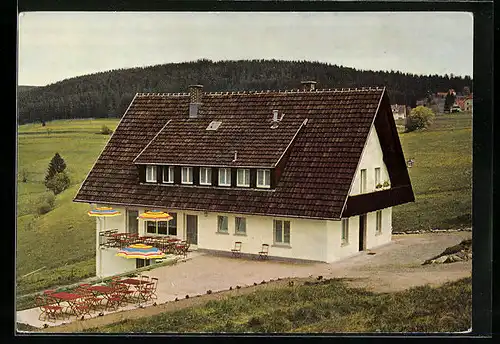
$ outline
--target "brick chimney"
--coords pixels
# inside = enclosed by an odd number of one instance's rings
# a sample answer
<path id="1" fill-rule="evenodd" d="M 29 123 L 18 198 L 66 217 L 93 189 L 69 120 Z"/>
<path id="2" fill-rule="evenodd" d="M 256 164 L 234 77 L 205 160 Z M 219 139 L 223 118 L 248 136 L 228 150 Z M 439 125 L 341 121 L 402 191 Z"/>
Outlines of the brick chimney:
<path id="1" fill-rule="evenodd" d="M 189 85 L 188 88 L 190 97 L 189 112 L 189 118 L 197 118 L 198 114 L 199 108 L 202 102 L 203 86 L 204 85 Z"/>
<path id="2" fill-rule="evenodd" d="M 314 91 L 317 83 L 316 81 L 302 81 L 301 83 L 304 91 Z"/>

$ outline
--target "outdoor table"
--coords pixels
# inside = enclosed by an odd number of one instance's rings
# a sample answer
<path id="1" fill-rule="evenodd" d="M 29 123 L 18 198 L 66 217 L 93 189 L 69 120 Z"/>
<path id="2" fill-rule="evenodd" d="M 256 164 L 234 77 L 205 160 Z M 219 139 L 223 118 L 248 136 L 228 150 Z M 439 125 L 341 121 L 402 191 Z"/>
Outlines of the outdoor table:
<path id="1" fill-rule="evenodd" d="M 107 286 L 99 285 L 95 285 L 97 286 L 92 286 L 88 288 L 87 289 L 93 292 L 95 296 L 98 293 L 102 294 L 108 301 L 110 297 L 111 297 L 113 292 L 115 292 L 115 289 L 111 287 Z"/>
<path id="2" fill-rule="evenodd" d="M 61 301 L 63 301 L 67 302 L 70 308 L 76 313 L 74 309 L 74 305 L 76 301 L 77 300 L 83 297 L 81 295 L 73 293 L 63 292 L 57 292 L 59 293 L 54 293 L 49 296 L 53 297 L 57 302 L 59 306 Z"/>
<path id="3" fill-rule="evenodd" d="M 128 284 L 135 286 L 136 286 L 149 283 L 139 279 L 127 278 L 128 279 L 119 280 L 119 283 Z"/>

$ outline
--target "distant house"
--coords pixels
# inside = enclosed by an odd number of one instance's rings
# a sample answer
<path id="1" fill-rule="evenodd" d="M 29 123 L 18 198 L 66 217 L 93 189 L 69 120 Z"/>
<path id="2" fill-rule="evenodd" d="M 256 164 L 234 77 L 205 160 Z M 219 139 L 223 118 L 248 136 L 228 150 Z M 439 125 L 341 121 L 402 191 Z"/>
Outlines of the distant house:
<path id="1" fill-rule="evenodd" d="M 74 200 L 99 206 L 112 206 L 123 214 L 106 220 L 107 227 L 115 229 L 120 233 L 134 233 L 141 241 L 144 236 L 163 237 L 170 235 L 189 242 L 191 249 L 231 252 L 236 242 L 242 242 L 241 253 L 257 254 L 265 243 L 269 245 L 269 256 L 332 262 L 390 242 L 392 235 L 392 206 L 414 201 L 414 195 L 386 89 L 378 88 L 318 90 L 310 83 L 311 89 L 279 91 L 223 92 L 203 92 L 201 84 L 190 86 L 188 93 L 137 93 L 103 151 L 80 188 Z M 102 275 L 111 275 L 135 269 L 136 262 L 116 256 L 116 247 L 102 247 L 96 238 L 96 265 L 102 264 Z M 166 223 L 137 219 L 144 211 L 153 209 L 167 212 L 174 218 Z"/>
<path id="2" fill-rule="evenodd" d="M 405 119 L 406 117 L 406 107 L 405 105 L 401 105 L 395 104 L 396 105 L 391 105 L 391 109 L 395 120 L 398 119 Z"/>
<path id="3" fill-rule="evenodd" d="M 473 102 L 472 93 L 471 96 L 468 98 L 464 100 L 464 111 L 472 112 L 473 110 Z"/>

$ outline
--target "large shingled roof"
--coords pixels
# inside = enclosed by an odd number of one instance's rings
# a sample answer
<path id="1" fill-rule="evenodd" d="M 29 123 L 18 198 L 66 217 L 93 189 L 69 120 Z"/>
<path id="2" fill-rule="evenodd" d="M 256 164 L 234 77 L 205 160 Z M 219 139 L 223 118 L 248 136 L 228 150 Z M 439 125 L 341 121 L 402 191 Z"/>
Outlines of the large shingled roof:
<path id="1" fill-rule="evenodd" d="M 334 90 L 204 93 L 198 119 L 188 119 L 189 95 L 185 93 L 177 94 L 137 94 L 74 199 L 79 202 L 140 206 L 167 209 L 199 210 L 296 217 L 339 219 L 345 204 L 352 180 L 371 127 L 385 93 L 383 88 Z M 145 162 L 186 164 L 197 163 L 215 166 L 227 164 L 233 157 L 232 150 L 238 150 L 238 163 L 245 165 L 273 165 L 283 153 L 305 119 L 309 119 L 296 136 L 282 175 L 274 190 L 226 189 L 211 187 L 188 187 L 180 185 L 169 186 L 140 184 L 136 164 Z M 277 129 L 270 129 L 271 112 L 276 109 L 286 114 Z M 215 132 L 205 131 L 206 126 L 213 120 L 223 121 L 221 127 Z"/>

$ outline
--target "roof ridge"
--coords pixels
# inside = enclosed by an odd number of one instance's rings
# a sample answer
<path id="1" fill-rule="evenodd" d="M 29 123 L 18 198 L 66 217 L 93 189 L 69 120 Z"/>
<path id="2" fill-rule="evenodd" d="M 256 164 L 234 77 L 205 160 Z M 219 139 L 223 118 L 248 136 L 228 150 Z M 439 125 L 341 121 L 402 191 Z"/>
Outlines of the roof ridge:
<path id="1" fill-rule="evenodd" d="M 231 91 L 217 91 L 203 92 L 204 95 L 245 95 L 256 94 L 279 93 L 312 93 L 335 92 L 341 92 L 364 91 L 381 91 L 385 89 L 385 87 L 377 86 L 370 86 L 366 87 L 342 88 L 327 88 L 311 90 L 292 89 L 274 90 L 266 89 L 268 90 L 253 90 Z M 135 94 L 138 96 L 189 96 L 189 92 L 170 92 L 166 93 L 148 92 L 139 92 Z"/>

